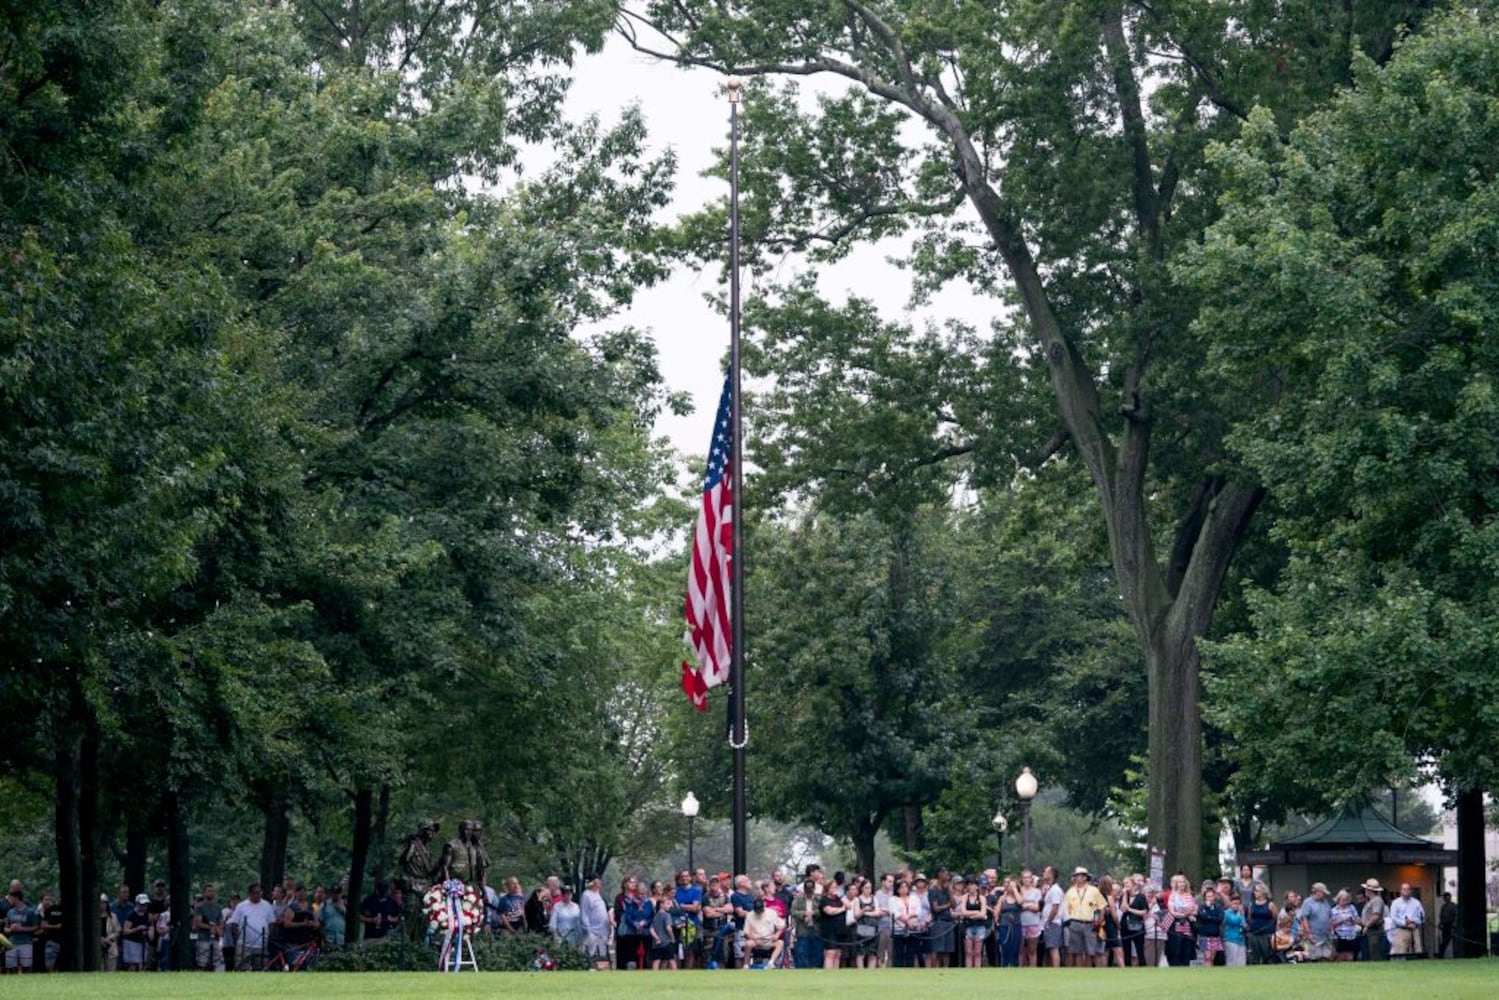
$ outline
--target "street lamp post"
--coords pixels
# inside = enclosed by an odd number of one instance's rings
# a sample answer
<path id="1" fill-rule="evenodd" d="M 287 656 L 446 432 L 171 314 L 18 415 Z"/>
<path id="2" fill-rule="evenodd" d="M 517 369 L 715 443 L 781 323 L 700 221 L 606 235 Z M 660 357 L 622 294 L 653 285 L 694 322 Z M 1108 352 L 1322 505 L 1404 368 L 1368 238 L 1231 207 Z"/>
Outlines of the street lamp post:
<path id="1" fill-rule="evenodd" d="M 1016 778 L 1015 789 L 1022 806 L 1023 818 L 1023 843 L 1024 865 L 1028 870 L 1031 866 L 1031 826 L 1030 815 L 1031 801 L 1038 792 L 1038 783 L 1028 766 L 1023 768 L 1021 774 Z"/>
<path id="2" fill-rule="evenodd" d="M 681 812 L 687 820 L 688 828 L 688 870 L 695 873 L 694 854 L 694 823 L 699 811 L 700 804 L 693 793 L 689 791 L 681 804 Z"/>
<path id="3" fill-rule="evenodd" d="M 991 824 L 996 834 L 997 844 L 997 852 L 996 871 L 1003 873 L 1003 862 L 1002 858 L 1003 846 L 1003 838 L 1008 828 L 1008 823 L 1001 807 L 993 817 Z"/>

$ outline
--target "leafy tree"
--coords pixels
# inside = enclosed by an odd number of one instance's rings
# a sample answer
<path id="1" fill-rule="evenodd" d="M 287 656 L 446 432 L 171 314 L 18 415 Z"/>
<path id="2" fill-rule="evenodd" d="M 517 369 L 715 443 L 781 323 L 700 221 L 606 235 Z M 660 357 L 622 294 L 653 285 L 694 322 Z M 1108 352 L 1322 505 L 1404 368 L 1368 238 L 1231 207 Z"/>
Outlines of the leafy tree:
<path id="1" fill-rule="evenodd" d="M 1168 265 L 1217 212 L 1212 178 L 1202 167 L 1207 142 L 1235 136 L 1252 106 L 1265 103 L 1288 123 L 1347 81 L 1353 52 L 1386 58 L 1396 33 L 1421 19 L 1426 3 L 1160 4 L 1039 0 L 1001 5 L 849 0 L 826 4 L 646 0 L 621 5 L 619 29 L 639 48 L 679 62 L 754 76 L 827 76 L 850 87 L 803 106 L 793 91 L 758 88 L 750 94 L 746 120 L 746 230 L 751 262 L 783 247 L 812 247 L 815 256 L 836 257 L 853 241 L 915 231 L 919 238 L 912 262 L 927 285 L 964 278 L 983 290 L 1009 289 L 997 302 L 992 364 L 1017 366 L 1034 392 L 1050 392 L 1056 416 L 1031 419 L 1032 455 L 1059 430 L 1094 485 L 1126 616 L 1134 628 L 1149 680 L 1150 836 L 1185 871 L 1201 868 L 1202 753 L 1198 639 L 1207 634 L 1233 551 L 1264 495 L 1251 473 L 1225 456 L 1221 433 L 1238 415 L 1230 397 L 1210 395 L 1199 375 L 1204 344 L 1189 335 L 1195 299 L 1176 285 Z"/>
<path id="2" fill-rule="evenodd" d="M 1255 410 L 1228 442 L 1274 491 L 1285 512 L 1274 528 L 1293 556 L 1278 586 L 1251 595 L 1253 632 L 1213 647 L 1223 669 L 1217 710 L 1239 741 L 1244 767 L 1234 781 L 1294 786 L 1307 807 L 1345 801 L 1428 770 L 1437 775 L 1481 837 L 1482 792 L 1495 786 L 1494 709 L 1499 689 L 1496 648 L 1494 441 L 1496 353 L 1493 334 L 1499 301 L 1491 260 L 1499 243 L 1495 206 L 1495 64 L 1499 35 L 1492 11 L 1468 10 L 1443 17 L 1403 45 L 1384 68 L 1361 59 L 1356 86 L 1284 139 L 1266 115 L 1256 115 L 1240 142 L 1214 151 L 1227 180 L 1223 216 L 1185 272 L 1209 301 L 1200 321 L 1217 346 L 1211 364 L 1224 385 L 1259 376 Z M 1464 898 L 1481 893 L 1482 874 L 1467 840 L 1462 871 Z"/>

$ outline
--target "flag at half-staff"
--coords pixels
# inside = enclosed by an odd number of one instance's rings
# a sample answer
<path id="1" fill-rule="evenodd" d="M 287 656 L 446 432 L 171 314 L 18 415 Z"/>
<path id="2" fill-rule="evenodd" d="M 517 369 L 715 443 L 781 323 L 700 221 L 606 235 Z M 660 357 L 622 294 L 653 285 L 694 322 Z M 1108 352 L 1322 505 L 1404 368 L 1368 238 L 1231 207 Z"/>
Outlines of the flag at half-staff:
<path id="1" fill-rule="evenodd" d="M 733 453 L 732 390 L 732 371 L 726 378 L 715 420 L 691 554 L 685 609 L 688 630 L 685 638 L 696 664 L 683 660 L 682 688 L 700 712 L 706 710 L 708 690 L 729 681 L 732 655 L 732 565 L 734 549 L 733 523 L 736 516 L 731 462 Z"/>

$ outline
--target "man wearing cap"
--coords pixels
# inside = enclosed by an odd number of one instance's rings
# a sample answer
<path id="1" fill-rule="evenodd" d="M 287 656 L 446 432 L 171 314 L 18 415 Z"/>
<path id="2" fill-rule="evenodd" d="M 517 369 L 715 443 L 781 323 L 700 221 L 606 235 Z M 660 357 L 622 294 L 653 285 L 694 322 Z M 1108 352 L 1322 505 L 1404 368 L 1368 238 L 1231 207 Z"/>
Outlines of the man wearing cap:
<path id="1" fill-rule="evenodd" d="M 1421 935 L 1425 919 L 1424 909 L 1419 899 L 1413 898 L 1410 883 L 1401 883 L 1397 897 L 1390 905 L 1387 919 L 1390 927 L 1391 957 L 1404 959 L 1421 953 Z"/>
<path id="2" fill-rule="evenodd" d="M 1072 884 L 1065 894 L 1063 907 L 1066 945 L 1070 967 L 1102 966 L 1104 961 L 1105 943 L 1099 936 L 1095 921 L 1100 920 L 1106 904 L 1101 893 L 1090 881 L 1090 874 L 1086 867 L 1078 866 L 1072 874 Z"/>
<path id="3" fill-rule="evenodd" d="M 1306 961 L 1321 961 L 1333 959 L 1334 949 L 1331 936 L 1332 907 L 1328 900 L 1328 888 L 1323 882 L 1317 882 L 1312 885 L 1310 896 L 1302 902 L 1298 912 L 1300 927 L 1299 939 L 1303 945 Z"/>
<path id="4" fill-rule="evenodd" d="M 1361 886 L 1367 897 L 1361 915 L 1361 925 L 1364 931 L 1366 952 L 1362 956 L 1364 960 L 1382 960 L 1388 957 L 1386 929 L 1387 908 L 1384 900 L 1382 887 L 1377 880 L 1370 878 Z"/>
<path id="5" fill-rule="evenodd" d="M 782 933 L 786 923 L 775 911 L 768 908 L 764 896 L 760 894 L 755 896 L 750 910 L 745 919 L 744 931 L 746 952 L 745 958 L 747 967 L 775 968 L 778 962 L 783 948 Z"/>
<path id="6" fill-rule="evenodd" d="M 604 971 L 609 970 L 609 941 L 613 934 L 613 913 L 601 894 L 602 882 L 598 877 L 590 879 L 579 903 L 579 917 L 583 938 L 583 951 L 594 962 L 595 968 Z"/>

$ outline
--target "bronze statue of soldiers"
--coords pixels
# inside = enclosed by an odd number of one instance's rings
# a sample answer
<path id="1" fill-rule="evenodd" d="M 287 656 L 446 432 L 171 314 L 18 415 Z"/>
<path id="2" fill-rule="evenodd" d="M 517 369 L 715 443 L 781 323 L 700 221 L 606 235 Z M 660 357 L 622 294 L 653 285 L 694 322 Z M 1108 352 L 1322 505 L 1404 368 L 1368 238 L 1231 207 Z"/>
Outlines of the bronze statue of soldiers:
<path id="1" fill-rule="evenodd" d="M 438 822 L 425 820 L 406 838 L 398 860 L 400 886 L 404 894 L 412 896 L 422 893 L 432 881 L 434 874 L 434 867 L 428 847 L 433 835 L 441 828 Z"/>

